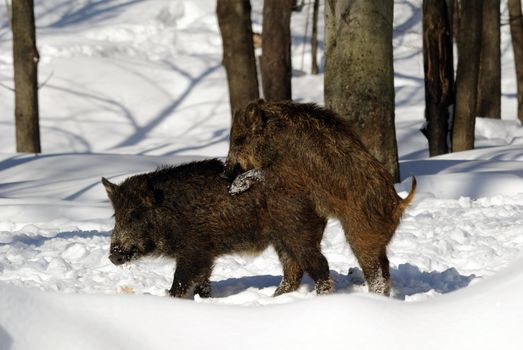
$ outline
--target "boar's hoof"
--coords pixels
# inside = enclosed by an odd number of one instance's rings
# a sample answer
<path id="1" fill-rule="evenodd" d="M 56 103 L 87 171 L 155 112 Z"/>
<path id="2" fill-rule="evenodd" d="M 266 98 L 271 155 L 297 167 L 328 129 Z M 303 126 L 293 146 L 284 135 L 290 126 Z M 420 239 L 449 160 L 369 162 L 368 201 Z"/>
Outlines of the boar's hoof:
<path id="1" fill-rule="evenodd" d="M 194 289 L 194 295 L 198 295 L 202 298 L 210 298 L 211 296 L 211 287 L 210 282 L 206 281 L 206 282 L 196 286 Z"/>
<path id="2" fill-rule="evenodd" d="M 229 193 L 232 195 L 236 195 L 246 191 L 250 188 L 256 183 L 264 181 L 264 171 L 260 169 L 252 169 L 237 176 L 229 188 Z"/>
<path id="3" fill-rule="evenodd" d="M 328 294 L 334 291 L 334 284 L 331 278 L 327 279 L 329 280 L 320 280 L 316 281 L 315 285 L 316 293 L 319 295 Z"/>
<path id="4" fill-rule="evenodd" d="M 175 298 L 183 298 L 184 296 L 184 294 L 178 291 L 176 291 L 172 289 L 167 291 L 168 295 L 169 296 Z"/>
<path id="5" fill-rule="evenodd" d="M 282 280 L 282 281 L 274 293 L 273 296 L 274 297 L 287 293 L 296 291 L 299 287 L 299 281 L 294 283 L 287 280 Z"/>

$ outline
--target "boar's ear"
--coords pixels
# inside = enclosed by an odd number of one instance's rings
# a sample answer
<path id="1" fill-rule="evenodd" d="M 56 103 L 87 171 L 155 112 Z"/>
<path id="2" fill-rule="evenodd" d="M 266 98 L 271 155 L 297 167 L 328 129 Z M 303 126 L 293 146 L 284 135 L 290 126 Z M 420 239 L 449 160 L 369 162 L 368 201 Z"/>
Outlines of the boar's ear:
<path id="1" fill-rule="evenodd" d="M 112 197 L 116 191 L 118 187 L 117 185 L 112 183 L 108 180 L 106 178 L 102 177 L 101 181 L 104 186 L 109 197 Z"/>
<path id="2" fill-rule="evenodd" d="M 153 191 L 155 203 L 158 205 L 161 205 L 163 203 L 164 199 L 164 192 L 161 190 L 155 190 Z"/>
<path id="3" fill-rule="evenodd" d="M 243 117 L 245 125 L 252 131 L 255 133 L 260 133 L 265 127 L 267 119 L 263 107 L 265 103 L 264 99 L 259 99 L 259 100 L 249 103 L 245 109 L 243 113 Z"/>

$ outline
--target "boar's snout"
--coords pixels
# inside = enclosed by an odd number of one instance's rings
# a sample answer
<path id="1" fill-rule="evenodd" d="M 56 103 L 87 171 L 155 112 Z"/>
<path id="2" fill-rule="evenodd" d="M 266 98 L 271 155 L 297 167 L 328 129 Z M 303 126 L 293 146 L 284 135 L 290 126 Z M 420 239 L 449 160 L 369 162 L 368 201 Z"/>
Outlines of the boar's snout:
<path id="1" fill-rule="evenodd" d="M 109 255 L 109 257 L 110 261 L 115 265 L 120 265 L 124 264 L 127 260 L 125 255 L 121 253 L 113 253 Z"/>
<path id="2" fill-rule="evenodd" d="M 131 260 L 132 258 L 135 254 L 136 253 L 134 249 L 130 250 L 132 251 L 127 252 L 123 250 L 118 246 L 113 246 L 111 250 L 109 257 L 110 261 L 115 265 L 121 265 Z"/>

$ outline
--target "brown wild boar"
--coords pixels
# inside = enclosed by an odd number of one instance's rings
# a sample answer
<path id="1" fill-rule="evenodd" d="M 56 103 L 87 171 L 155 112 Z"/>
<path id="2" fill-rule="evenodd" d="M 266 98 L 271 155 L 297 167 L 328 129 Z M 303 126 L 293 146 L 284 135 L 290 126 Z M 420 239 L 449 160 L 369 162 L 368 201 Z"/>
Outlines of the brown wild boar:
<path id="1" fill-rule="evenodd" d="M 224 172 L 223 162 L 213 159 L 171 167 L 161 168 L 153 172 L 130 177 L 118 186 L 102 177 L 102 181 L 114 209 L 115 225 L 111 239 L 109 258 L 116 266 L 144 256 L 164 256 L 176 259 L 176 267 L 172 286 L 169 292 L 171 296 L 183 297 L 193 285 L 194 293 L 209 298 L 211 291 L 209 279 L 215 259 L 221 255 L 233 253 L 258 253 L 273 245 L 283 266 L 283 278 L 274 295 L 293 291 L 298 289 L 304 270 L 314 279 L 316 290 L 319 294 L 328 292 L 332 288 L 328 264 L 320 249 L 320 244 L 326 223 L 325 219 L 317 215 L 311 202 L 306 200 L 298 202 L 284 193 L 278 194 L 267 193 L 263 185 L 258 186 L 242 196 L 234 197 L 228 194 L 228 182 L 220 176 Z"/>
<path id="2" fill-rule="evenodd" d="M 232 187 L 233 192 L 241 192 L 252 186 L 245 194 L 259 186 L 254 184 L 263 173 L 265 187 L 313 202 L 316 212 L 323 218 L 333 217 L 340 220 L 347 240 L 363 271 L 370 292 L 390 295 L 391 283 L 386 249 L 399 223 L 403 212 L 413 198 L 416 184 L 414 178 L 411 192 L 406 199 L 401 199 L 396 193 L 391 176 L 381 164 L 367 150 L 346 121 L 333 112 L 315 105 L 289 102 L 267 102 L 259 100 L 236 112 L 233 121 L 230 136 L 230 147 L 226 163 L 225 177 L 232 179 L 241 172 L 248 171 L 237 178 Z"/>

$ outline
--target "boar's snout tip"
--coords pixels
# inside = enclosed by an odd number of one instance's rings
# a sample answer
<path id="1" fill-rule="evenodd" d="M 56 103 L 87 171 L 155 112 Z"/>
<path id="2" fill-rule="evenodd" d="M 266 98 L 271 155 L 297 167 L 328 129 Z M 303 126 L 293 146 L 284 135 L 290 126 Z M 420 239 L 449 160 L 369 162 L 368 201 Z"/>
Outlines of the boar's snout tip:
<path id="1" fill-rule="evenodd" d="M 123 254 L 117 253 L 113 253 L 109 255 L 109 260 L 115 265 L 120 265 L 124 264 L 127 260 L 125 255 Z"/>

